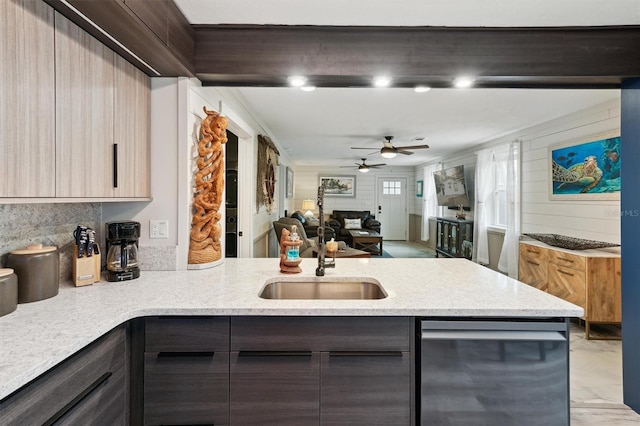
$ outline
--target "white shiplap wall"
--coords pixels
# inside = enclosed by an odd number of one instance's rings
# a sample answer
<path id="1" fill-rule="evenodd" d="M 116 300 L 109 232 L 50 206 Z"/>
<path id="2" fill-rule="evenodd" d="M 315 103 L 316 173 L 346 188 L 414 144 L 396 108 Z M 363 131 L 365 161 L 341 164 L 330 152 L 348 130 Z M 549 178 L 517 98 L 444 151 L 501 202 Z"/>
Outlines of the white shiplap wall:
<path id="1" fill-rule="evenodd" d="M 618 99 L 511 134 L 478 146 L 476 150 L 518 139 L 522 141 L 521 150 L 522 161 L 521 180 L 521 233 L 554 233 L 581 238 L 620 243 L 620 201 L 575 201 L 549 200 L 549 148 L 573 142 L 577 143 L 586 142 L 615 134 L 620 135 L 620 104 Z M 440 159 L 445 168 L 464 163 L 466 178 L 475 178 L 475 154 L 471 151 L 465 151 L 452 156 Z M 453 216 L 455 211 L 443 209 L 443 216 Z M 473 181 L 468 183 L 472 197 L 475 190 Z M 416 168 L 417 173 L 422 173 L 422 165 Z"/>
<path id="2" fill-rule="evenodd" d="M 580 143 L 598 139 L 613 134 L 619 135 L 620 127 L 620 103 L 615 101 L 552 121 L 544 126 L 538 126 L 520 137 L 522 141 L 522 196 L 521 200 L 523 233 L 556 233 L 581 238 L 620 243 L 620 200 L 608 201 L 561 201 L 549 199 L 549 147 L 573 142 Z"/>

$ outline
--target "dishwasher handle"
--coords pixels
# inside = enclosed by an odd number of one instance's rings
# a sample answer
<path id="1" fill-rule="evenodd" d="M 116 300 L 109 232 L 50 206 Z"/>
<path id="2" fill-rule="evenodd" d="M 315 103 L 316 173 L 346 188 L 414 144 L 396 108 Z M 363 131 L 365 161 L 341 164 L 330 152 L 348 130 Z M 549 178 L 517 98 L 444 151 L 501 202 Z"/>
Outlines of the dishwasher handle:
<path id="1" fill-rule="evenodd" d="M 504 331 L 494 330 L 422 330 L 421 340 L 469 340 L 516 341 L 565 341 L 568 339 L 562 333 L 555 331 L 514 331 L 508 330 Z"/>

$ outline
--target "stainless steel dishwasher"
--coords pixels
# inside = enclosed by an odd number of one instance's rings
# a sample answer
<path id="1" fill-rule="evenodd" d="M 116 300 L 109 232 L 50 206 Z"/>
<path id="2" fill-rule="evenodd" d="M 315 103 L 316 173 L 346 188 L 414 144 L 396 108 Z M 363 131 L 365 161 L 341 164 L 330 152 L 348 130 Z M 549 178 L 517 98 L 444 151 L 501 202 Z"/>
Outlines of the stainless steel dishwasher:
<path id="1" fill-rule="evenodd" d="M 569 424 L 569 372 L 568 349 L 569 324 L 567 319 L 549 319 L 545 321 L 523 320 L 495 320 L 426 318 L 421 320 L 420 353 L 420 396 L 418 400 L 421 425 L 526 426 L 530 425 L 551 426 L 564 426 Z"/>

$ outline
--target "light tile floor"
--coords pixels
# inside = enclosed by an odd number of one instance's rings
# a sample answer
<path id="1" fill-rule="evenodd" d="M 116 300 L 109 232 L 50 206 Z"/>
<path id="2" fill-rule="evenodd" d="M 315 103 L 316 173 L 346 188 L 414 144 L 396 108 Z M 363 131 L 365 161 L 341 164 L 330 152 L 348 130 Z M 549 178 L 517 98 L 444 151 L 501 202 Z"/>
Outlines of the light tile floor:
<path id="1" fill-rule="evenodd" d="M 584 328 L 577 325 L 572 324 L 570 339 L 570 378 L 571 422 L 572 426 L 640 426 L 640 414 L 636 413 L 623 403 L 622 386 L 622 360 L 621 341 L 605 340 L 586 340 L 584 336 Z"/>
<path id="2" fill-rule="evenodd" d="M 636 413 L 623 403 L 622 384 L 622 362 L 621 341 L 607 340 L 586 340 L 584 336 L 584 327 L 572 323 L 570 338 L 570 378 L 571 426 L 640 426 L 640 414 Z M 416 242 L 384 241 L 384 249 L 394 257 L 435 257 L 435 252 L 422 243 Z"/>

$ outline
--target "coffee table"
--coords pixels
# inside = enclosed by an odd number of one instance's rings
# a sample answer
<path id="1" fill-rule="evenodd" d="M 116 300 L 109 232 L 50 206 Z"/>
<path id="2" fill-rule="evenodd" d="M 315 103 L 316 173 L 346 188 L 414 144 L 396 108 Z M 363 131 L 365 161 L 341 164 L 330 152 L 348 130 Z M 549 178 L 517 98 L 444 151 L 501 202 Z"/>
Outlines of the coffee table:
<path id="1" fill-rule="evenodd" d="M 382 235 L 374 231 L 356 230 L 349 231 L 352 239 L 353 248 L 363 250 L 375 255 L 382 256 L 383 250 L 383 239 Z"/>
<path id="2" fill-rule="evenodd" d="M 338 250 L 335 254 L 335 258 L 366 258 L 370 257 L 370 253 L 366 251 L 360 250 L 355 249 L 350 247 L 346 247 L 345 249 Z M 328 252 L 326 255 L 327 258 L 332 258 L 333 254 Z M 314 249 L 314 257 L 317 257 L 318 252 Z"/>

